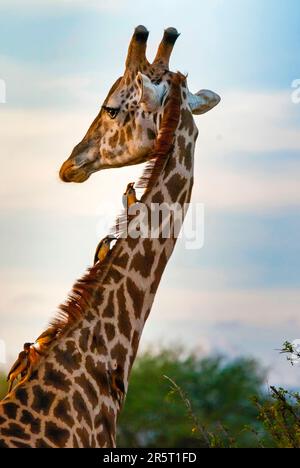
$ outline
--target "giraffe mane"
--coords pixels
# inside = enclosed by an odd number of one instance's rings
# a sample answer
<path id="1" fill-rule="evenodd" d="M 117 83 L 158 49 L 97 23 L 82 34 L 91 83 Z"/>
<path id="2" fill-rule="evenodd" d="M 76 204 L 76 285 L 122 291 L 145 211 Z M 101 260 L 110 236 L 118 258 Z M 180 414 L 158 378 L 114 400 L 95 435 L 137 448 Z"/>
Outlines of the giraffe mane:
<path id="1" fill-rule="evenodd" d="M 55 342 L 70 329 L 70 327 L 83 318 L 86 310 L 90 305 L 93 298 L 94 287 L 99 284 L 100 281 L 104 279 L 113 261 L 113 254 L 117 253 L 117 247 L 122 238 L 123 229 L 127 229 L 128 219 L 126 212 L 123 212 L 118 218 L 112 232 L 117 233 L 120 237 L 111 251 L 104 261 L 89 268 L 83 277 L 75 282 L 65 302 L 59 306 L 56 316 L 50 322 L 50 326 L 56 334 Z M 170 90 L 165 102 L 165 107 L 158 135 L 155 142 L 153 150 L 149 154 L 149 160 L 140 179 L 135 187 L 146 189 L 140 201 L 144 201 L 148 191 L 154 186 L 159 176 L 166 165 L 173 148 L 174 138 L 176 129 L 179 123 L 181 100 L 180 86 L 187 77 L 178 72 L 171 74 Z"/>
<path id="2" fill-rule="evenodd" d="M 137 182 L 136 187 L 146 189 L 146 192 L 153 187 L 165 165 L 170 155 L 173 148 L 174 138 L 175 132 L 179 122 L 180 116 L 180 107 L 181 103 L 180 86 L 183 81 L 187 78 L 187 77 L 178 72 L 171 75 L 171 83 L 170 90 L 166 99 L 164 112 L 161 124 L 157 138 L 156 138 L 153 150 L 150 152 L 148 157 L 149 161 L 139 181 Z"/>
<path id="3" fill-rule="evenodd" d="M 58 306 L 58 311 L 55 316 L 50 322 L 50 327 L 57 331 L 57 337 L 66 332 L 72 325 L 80 320 L 84 315 L 86 308 L 90 306 L 90 301 L 93 296 L 93 289 L 99 282 L 99 276 L 106 271 L 108 264 L 107 259 L 99 265 L 97 264 L 87 270 L 83 277 L 76 281 L 71 290 L 66 301 Z"/>

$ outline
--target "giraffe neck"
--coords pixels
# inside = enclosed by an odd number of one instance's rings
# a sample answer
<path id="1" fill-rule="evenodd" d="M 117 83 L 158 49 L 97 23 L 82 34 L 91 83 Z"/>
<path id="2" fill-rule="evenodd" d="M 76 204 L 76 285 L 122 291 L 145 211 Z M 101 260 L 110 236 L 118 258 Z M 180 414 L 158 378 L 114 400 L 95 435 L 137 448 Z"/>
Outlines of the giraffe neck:
<path id="1" fill-rule="evenodd" d="M 129 236 L 118 241 L 105 275 L 95 276 L 84 309 L 84 315 L 67 330 L 53 346 L 28 383 L 21 387 L 0 405 L 0 439 L 3 445 L 15 446 L 25 444 L 32 446 L 72 447 L 81 446 L 115 447 L 116 421 L 128 383 L 130 373 L 137 351 L 143 328 L 150 312 L 162 275 L 175 246 L 176 239 L 173 235 L 168 238 L 133 238 Z M 142 200 L 148 211 L 153 203 L 171 205 L 176 203 L 182 206 L 190 201 L 193 182 L 193 157 L 197 131 L 186 100 L 186 87 L 181 88 L 182 100 L 180 121 L 176 131 L 173 149 L 155 183 L 147 191 Z"/>

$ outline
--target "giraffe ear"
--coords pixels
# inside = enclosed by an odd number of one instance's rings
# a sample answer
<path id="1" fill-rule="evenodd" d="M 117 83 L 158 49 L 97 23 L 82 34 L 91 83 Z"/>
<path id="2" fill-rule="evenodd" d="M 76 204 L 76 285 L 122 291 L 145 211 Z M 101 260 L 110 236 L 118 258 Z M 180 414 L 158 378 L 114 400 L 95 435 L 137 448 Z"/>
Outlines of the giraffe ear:
<path id="1" fill-rule="evenodd" d="M 209 111 L 213 108 L 219 103 L 221 99 L 219 95 L 218 95 L 212 91 L 208 90 L 201 90 L 195 94 L 188 92 L 188 103 L 191 109 L 193 114 L 198 115 L 203 114 Z"/>
<path id="2" fill-rule="evenodd" d="M 156 85 L 152 83 L 150 79 L 145 75 L 139 72 L 137 75 L 136 81 L 138 86 L 140 95 L 140 99 L 139 103 L 141 104 L 145 111 L 149 112 L 153 112 L 157 110 L 160 106 L 162 102 L 163 97 L 166 92 L 166 86 L 163 84 Z"/>

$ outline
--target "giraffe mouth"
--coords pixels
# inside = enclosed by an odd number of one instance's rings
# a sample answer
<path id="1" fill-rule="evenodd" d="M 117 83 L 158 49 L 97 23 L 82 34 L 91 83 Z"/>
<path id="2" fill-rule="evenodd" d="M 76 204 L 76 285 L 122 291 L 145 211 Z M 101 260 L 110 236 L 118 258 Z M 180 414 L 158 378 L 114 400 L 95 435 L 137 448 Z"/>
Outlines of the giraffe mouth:
<path id="1" fill-rule="evenodd" d="M 72 160 L 66 160 L 63 164 L 60 170 L 59 175 L 60 179 L 64 182 L 71 183 L 69 182 L 81 183 L 85 182 L 90 176 L 92 172 L 89 167 L 92 164 L 88 163 L 80 166 L 75 165 Z"/>

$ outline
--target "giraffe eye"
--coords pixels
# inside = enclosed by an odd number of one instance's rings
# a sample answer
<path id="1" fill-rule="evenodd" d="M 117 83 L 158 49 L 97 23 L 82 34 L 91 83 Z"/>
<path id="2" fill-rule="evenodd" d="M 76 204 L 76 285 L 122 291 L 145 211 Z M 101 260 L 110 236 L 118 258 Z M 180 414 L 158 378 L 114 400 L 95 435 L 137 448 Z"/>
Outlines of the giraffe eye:
<path id="1" fill-rule="evenodd" d="M 117 116 L 120 110 L 120 108 L 114 108 L 106 106 L 101 107 L 105 110 L 105 111 L 110 117 L 111 119 L 115 119 Z"/>

